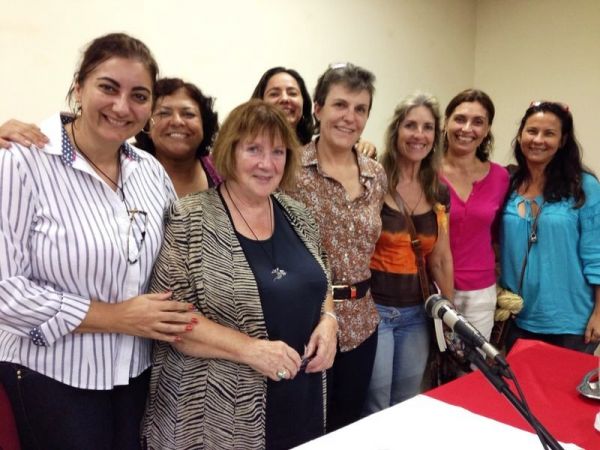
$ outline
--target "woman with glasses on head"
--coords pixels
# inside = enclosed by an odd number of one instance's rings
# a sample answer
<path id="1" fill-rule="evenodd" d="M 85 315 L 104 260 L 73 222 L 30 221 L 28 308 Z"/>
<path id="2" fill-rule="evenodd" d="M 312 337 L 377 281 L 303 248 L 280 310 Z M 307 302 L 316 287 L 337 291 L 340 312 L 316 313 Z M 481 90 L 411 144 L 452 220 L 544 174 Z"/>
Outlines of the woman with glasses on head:
<path id="1" fill-rule="evenodd" d="M 452 300 L 457 310 L 489 340 L 493 328 L 496 303 L 496 260 L 494 245 L 497 241 L 498 221 L 508 188 L 509 177 L 506 169 L 490 160 L 493 143 L 491 128 L 496 110 L 491 99 L 485 92 L 475 89 L 467 89 L 457 94 L 448 104 L 445 111 L 443 142 L 444 154 L 441 169 L 441 180 L 448 186 L 450 195 L 450 243 L 454 266 L 454 281 L 456 289 Z"/>
<path id="2" fill-rule="evenodd" d="M 224 122 L 215 143 L 213 154 L 216 166 L 226 180 L 216 188 L 187 196 L 174 204 L 168 214 L 165 241 L 155 268 L 152 291 L 173 291 L 175 297 L 198 308 L 198 326 L 175 344 L 161 343 L 156 347 L 148 408 L 145 417 L 143 435 L 149 449 L 192 448 L 288 449 L 324 434 L 325 383 L 324 370 L 331 366 L 335 354 L 337 324 L 333 310 L 327 266 L 317 226 L 304 206 L 276 190 L 280 187 L 287 188 L 294 182 L 300 149 L 294 132 L 279 109 L 260 100 L 253 100 L 235 108 Z"/>
<path id="3" fill-rule="evenodd" d="M 187 304 L 169 300 L 170 293 L 146 294 L 151 272 L 163 238 L 163 213 L 176 195 L 168 176 L 155 159 L 125 143 L 141 129 L 150 117 L 158 66 L 145 44 L 125 34 L 111 34 L 94 39 L 85 51 L 68 96 L 75 104 L 76 115 L 56 114 L 39 127 L 51 140 L 40 152 L 15 145 L 0 153 L 0 362 L 0 378 L 10 396 L 23 449 L 139 448 L 139 429 L 147 392 L 152 343 L 148 338 L 174 342 L 196 322 Z"/>
<path id="4" fill-rule="evenodd" d="M 335 309 L 339 322 L 339 350 L 332 368 L 327 375 L 330 394 L 328 408 L 328 430 L 332 431 L 359 419 L 363 406 L 374 360 L 377 341 L 377 326 L 379 319 L 371 294 L 369 262 L 381 230 L 380 211 L 387 186 L 385 174 L 380 164 L 353 149 L 368 120 L 374 93 L 374 75 L 370 72 L 351 63 L 331 66 L 318 80 L 314 96 L 314 114 L 317 124 L 317 137 L 304 148 L 298 181 L 290 194 L 305 204 L 317 219 L 331 268 Z"/>
<path id="5" fill-rule="evenodd" d="M 514 144 L 514 156 L 519 166 L 511 178 L 509 196 L 502 215 L 500 247 L 501 263 L 501 284 L 514 292 L 521 292 L 525 305 L 509 329 L 506 342 L 508 350 L 518 338 L 541 340 L 556 345 L 593 354 L 600 338 L 600 184 L 595 176 L 583 167 L 580 148 L 575 136 L 572 114 L 564 104 L 543 101 L 532 103 L 522 118 Z"/>

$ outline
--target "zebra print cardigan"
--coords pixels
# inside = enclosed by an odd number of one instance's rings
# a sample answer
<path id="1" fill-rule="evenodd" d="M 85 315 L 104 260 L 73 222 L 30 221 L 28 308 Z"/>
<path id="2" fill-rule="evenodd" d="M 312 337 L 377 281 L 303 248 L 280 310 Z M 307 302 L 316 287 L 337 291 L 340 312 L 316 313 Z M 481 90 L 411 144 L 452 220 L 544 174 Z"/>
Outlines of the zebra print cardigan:
<path id="1" fill-rule="evenodd" d="M 265 447 L 266 378 L 247 365 L 223 359 L 208 359 L 191 357 L 181 353 L 167 343 L 159 342 L 155 346 L 149 396 L 143 424 L 142 437 L 148 449 L 260 449 Z M 258 339 L 268 339 L 267 332 L 256 282 L 219 194 L 215 189 L 182 198 L 173 205 L 168 213 L 164 243 L 154 269 L 151 292 L 172 291 L 175 299 L 191 303 L 207 318 Z M 327 263 L 316 223 L 302 204 L 281 193 L 277 193 L 273 195 L 283 208 L 288 220 L 307 248 L 323 268 L 330 286 L 330 279 Z M 325 419 L 325 377 L 323 373 L 323 402 Z"/>

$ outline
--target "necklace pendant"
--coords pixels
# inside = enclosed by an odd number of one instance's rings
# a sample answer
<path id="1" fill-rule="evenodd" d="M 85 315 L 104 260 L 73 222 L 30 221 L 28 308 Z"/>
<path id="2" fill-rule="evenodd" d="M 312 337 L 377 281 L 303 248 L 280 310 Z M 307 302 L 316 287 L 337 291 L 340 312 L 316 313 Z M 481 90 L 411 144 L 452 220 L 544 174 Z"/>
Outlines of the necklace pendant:
<path id="1" fill-rule="evenodd" d="M 287 273 L 285 270 L 281 269 L 278 267 L 277 267 L 271 271 L 271 275 L 272 273 L 274 276 L 273 281 L 276 281 L 281 279 L 287 275 Z"/>

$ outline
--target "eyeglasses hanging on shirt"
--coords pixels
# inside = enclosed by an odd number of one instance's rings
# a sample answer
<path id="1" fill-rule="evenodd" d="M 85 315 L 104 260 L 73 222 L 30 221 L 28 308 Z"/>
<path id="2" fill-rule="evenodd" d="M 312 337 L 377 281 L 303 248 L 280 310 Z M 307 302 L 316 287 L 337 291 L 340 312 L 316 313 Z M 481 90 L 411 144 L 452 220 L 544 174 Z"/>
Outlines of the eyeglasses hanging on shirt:
<path id="1" fill-rule="evenodd" d="M 148 220 L 148 215 L 146 211 L 136 209 L 128 210 L 128 212 L 130 219 L 127 236 L 127 255 L 129 264 L 133 264 L 137 263 L 145 239 Z"/>
<path id="2" fill-rule="evenodd" d="M 117 154 L 118 162 L 118 181 L 116 182 L 93 162 L 77 143 L 75 133 L 74 122 L 71 122 L 71 132 L 74 146 L 81 154 L 93 167 L 116 187 L 117 192 L 120 196 L 127 210 L 129 217 L 129 223 L 127 235 L 127 257 L 129 264 L 134 264 L 138 262 L 141 250 L 145 240 L 148 218 L 148 212 L 130 207 L 127 201 L 123 187 L 119 182 L 121 178 L 121 165 L 119 153 Z"/>

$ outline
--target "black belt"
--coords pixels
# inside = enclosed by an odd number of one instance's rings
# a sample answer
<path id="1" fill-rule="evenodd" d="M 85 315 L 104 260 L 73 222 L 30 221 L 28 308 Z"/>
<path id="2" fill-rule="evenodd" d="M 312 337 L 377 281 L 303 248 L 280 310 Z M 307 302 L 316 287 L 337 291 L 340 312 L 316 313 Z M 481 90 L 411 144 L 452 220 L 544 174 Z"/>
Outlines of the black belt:
<path id="1" fill-rule="evenodd" d="M 352 285 L 333 285 L 332 288 L 333 300 L 358 299 L 364 297 L 367 293 L 370 287 L 370 278 L 363 281 L 356 283 Z"/>

